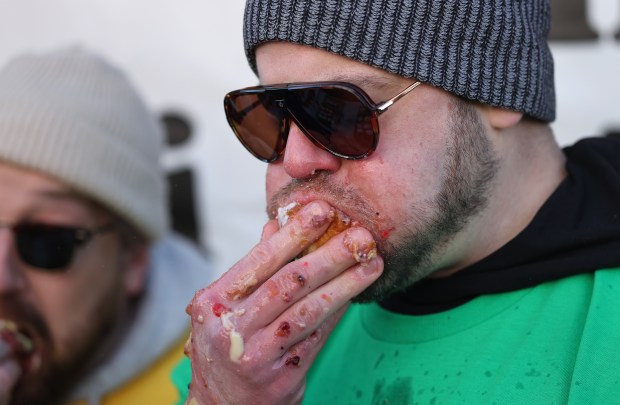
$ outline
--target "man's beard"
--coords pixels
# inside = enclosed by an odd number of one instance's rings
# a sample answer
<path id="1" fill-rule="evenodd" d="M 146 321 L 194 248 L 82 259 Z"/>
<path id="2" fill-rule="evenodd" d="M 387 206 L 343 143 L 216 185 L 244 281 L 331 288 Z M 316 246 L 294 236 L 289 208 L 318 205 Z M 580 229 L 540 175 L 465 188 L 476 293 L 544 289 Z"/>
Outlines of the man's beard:
<path id="1" fill-rule="evenodd" d="M 273 197 L 268 208 L 268 212 L 288 202 L 289 196 L 296 191 L 307 189 L 329 197 L 333 201 L 342 201 L 361 218 L 368 218 L 368 229 L 375 234 L 379 252 L 384 258 L 384 271 L 380 278 L 353 300 L 357 302 L 380 301 L 394 292 L 404 289 L 427 276 L 436 269 L 437 258 L 457 233 L 463 229 L 470 219 L 483 210 L 488 201 L 488 190 L 495 178 L 498 168 L 498 161 L 484 127 L 473 105 L 454 97 L 454 108 L 450 114 L 448 157 L 440 190 L 433 199 L 409 207 L 405 236 L 391 243 L 384 243 L 377 237 L 373 219 L 375 210 L 352 189 L 333 185 L 329 180 L 329 173 L 319 173 L 310 179 L 294 180 Z"/>
<path id="2" fill-rule="evenodd" d="M 410 206 L 412 224 L 405 237 L 386 248 L 384 271 L 380 279 L 355 298 L 357 302 L 379 301 L 393 293 L 408 287 L 435 271 L 438 258 L 449 243 L 468 223 L 471 219 L 483 210 L 488 202 L 489 189 L 495 179 L 499 164 L 496 154 L 488 137 L 485 128 L 472 104 L 454 97 L 454 108 L 451 112 L 449 126 L 451 135 L 448 151 L 448 160 L 441 189 L 434 199 L 419 206 Z"/>
<path id="3" fill-rule="evenodd" d="M 59 356 L 47 326 L 44 321 L 34 309 L 9 297 L 0 297 L 0 306 L 5 313 L 23 322 L 30 320 L 36 325 L 38 343 L 43 351 L 40 369 L 32 375 L 27 375 L 19 381 L 12 395 L 10 404 L 19 405 L 47 405 L 54 404 L 64 401 L 66 395 L 83 379 L 86 372 L 92 367 L 94 359 L 100 359 L 103 342 L 107 341 L 117 321 L 117 309 L 104 299 L 99 310 L 90 322 L 90 328 L 88 332 L 76 331 L 76 337 L 69 348 L 64 348 L 65 356 Z M 27 318 L 19 317 L 19 314 L 29 314 Z M 13 316 L 18 313 L 18 317 Z"/>

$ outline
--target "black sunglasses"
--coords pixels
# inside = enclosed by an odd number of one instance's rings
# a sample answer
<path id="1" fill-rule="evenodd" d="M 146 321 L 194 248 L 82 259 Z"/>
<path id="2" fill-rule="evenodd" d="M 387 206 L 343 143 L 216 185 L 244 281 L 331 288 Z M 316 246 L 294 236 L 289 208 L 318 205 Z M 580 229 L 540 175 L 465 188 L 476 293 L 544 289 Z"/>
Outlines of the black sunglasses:
<path id="1" fill-rule="evenodd" d="M 28 265 L 38 269 L 53 272 L 61 271 L 70 265 L 74 257 L 76 248 L 86 244 L 96 235 L 114 229 L 113 223 L 91 229 L 35 223 L 22 223 L 13 225 L 0 224 L 0 228 L 8 228 L 12 230 L 15 237 L 16 248 L 21 260 Z"/>
<path id="2" fill-rule="evenodd" d="M 353 84 L 342 82 L 313 82 L 309 83 L 293 83 L 251 87 L 230 92 L 225 96 L 224 105 L 227 120 L 239 140 L 249 152 L 262 161 L 270 163 L 276 161 L 285 150 L 291 118 L 305 135 L 316 145 L 341 158 L 348 159 L 361 159 L 367 157 L 375 150 L 378 143 L 379 131 L 378 117 L 397 101 L 422 83 L 416 82 L 409 86 L 392 98 L 382 103 L 374 103 L 364 91 Z"/>

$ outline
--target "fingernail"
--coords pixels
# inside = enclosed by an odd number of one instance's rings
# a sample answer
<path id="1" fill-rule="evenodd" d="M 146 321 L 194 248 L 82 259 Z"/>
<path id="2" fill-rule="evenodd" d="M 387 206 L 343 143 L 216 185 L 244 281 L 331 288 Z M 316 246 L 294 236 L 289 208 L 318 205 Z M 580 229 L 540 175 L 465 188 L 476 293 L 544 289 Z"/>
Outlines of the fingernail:
<path id="1" fill-rule="evenodd" d="M 335 211 L 332 207 L 326 212 L 319 203 L 312 203 L 308 204 L 305 214 L 306 218 L 308 218 L 308 223 L 312 225 L 313 227 L 318 228 L 328 223 L 332 222 L 335 217 Z"/>
<path id="2" fill-rule="evenodd" d="M 347 230 L 343 241 L 345 246 L 353 256 L 356 261 L 360 263 L 367 263 L 377 256 L 376 242 L 374 240 L 364 241 L 360 236 L 360 230 L 353 229 L 351 230 Z"/>

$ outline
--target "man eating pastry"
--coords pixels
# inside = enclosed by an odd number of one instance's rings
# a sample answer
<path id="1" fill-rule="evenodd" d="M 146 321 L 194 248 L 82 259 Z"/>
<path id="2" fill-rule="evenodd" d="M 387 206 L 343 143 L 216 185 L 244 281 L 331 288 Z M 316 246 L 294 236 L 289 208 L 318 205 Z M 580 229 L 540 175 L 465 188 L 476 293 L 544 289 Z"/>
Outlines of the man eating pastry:
<path id="1" fill-rule="evenodd" d="M 216 282 L 196 294 L 187 310 L 192 320 L 192 336 L 186 347 L 191 364 L 181 364 L 174 378 L 188 404 L 480 404 L 614 404 L 620 397 L 620 327 L 616 321 L 620 298 L 620 146 L 616 140 L 591 138 L 561 150 L 549 125 L 555 118 L 553 60 L 546 41 L 550 23 L 548 0 L 503 2 L 451 1 L 248 0 L 243 27 L 247 60 L 259 78 L 259 85 L 229 92 L 224 101 L 228 121 L 239 141 L 255 157 L 266 163 L 267 222 L 259 243 Z M 342 212 L 353 224 L 307 255 L 299 254 L 317 239 Z M 278 210 L 293 203 L 302 207 L 281 228 L 275 220 Z"/>

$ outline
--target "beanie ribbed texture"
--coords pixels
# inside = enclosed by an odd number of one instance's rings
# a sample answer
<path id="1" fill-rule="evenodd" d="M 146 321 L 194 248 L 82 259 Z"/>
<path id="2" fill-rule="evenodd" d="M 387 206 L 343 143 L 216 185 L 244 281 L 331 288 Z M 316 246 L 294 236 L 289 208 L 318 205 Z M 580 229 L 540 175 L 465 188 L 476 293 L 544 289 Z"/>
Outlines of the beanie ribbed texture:
<path id="1" fill-rule="evenodd" d="M 552 56 L 547 43 L 547 35 L 550 28 L 550 11 L 549 0 L 447 0 L 443 1 L 423 0 L 247 0 L 244 23 L 244 39 L 247 59 L 256 74 L 255 48 L 261 43 L 281 40 L 320 48 L 402 76 L 415 78 L 467 99 L 522 112 L 535 118 L 549 122 L 555 120 L 555 99 Z"/>
<path id="2" fill-rule="evenodd" d="M 46 54 L 18 56 L 0 71 L 0 160 L 38 171 L 57 179 L 106 207 L 134 226 L 149 239 L 156 239 L 167 230 L 167 213 L 163 173 L 159 163 L 163 135 L 158 122 L 148 110 L 124 74 L 97 56 L 78 47 L 73 47 Z"/>

